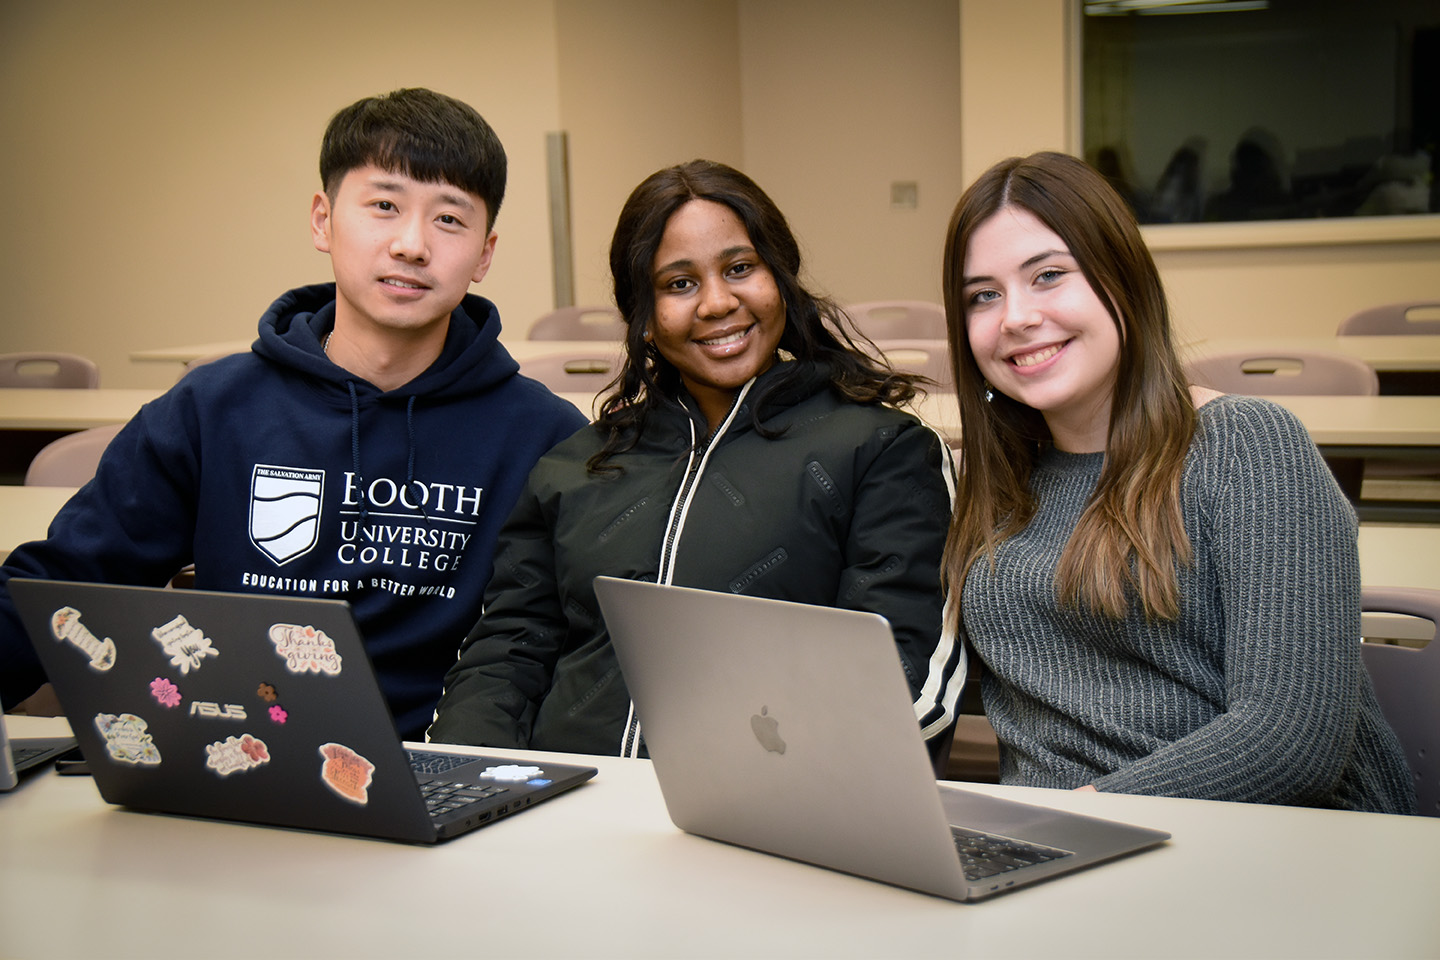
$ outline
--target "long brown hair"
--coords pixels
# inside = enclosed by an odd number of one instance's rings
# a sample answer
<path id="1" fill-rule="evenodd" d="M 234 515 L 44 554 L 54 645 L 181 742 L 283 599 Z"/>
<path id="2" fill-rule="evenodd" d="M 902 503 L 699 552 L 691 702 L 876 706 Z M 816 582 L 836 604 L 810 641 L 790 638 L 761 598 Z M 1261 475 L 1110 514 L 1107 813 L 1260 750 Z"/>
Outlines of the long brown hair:
<path id="1" fill-rule="evenodd" d="M 856 341 L 869 342 L 834 302 L 807 289 L 800 277 L 802 267 L 800 247 L 780 209 L 750 177 L 732 167 L 704 159 L 658 170 L 639 184 L 624 204 L 612 239 L 609 257 L 616 303 L 627 325 L 624 363 L 602 404 L 596 427 L 607 436 L 602 449 L 586 464 L 592 473 L 618 470 L 608 460 L 635 445 L 650 412 L 680 389 L 680 375 L 644 337 L 655 309 L 654 260 L 670 217 L 690 200 L 702 199 L 726 205 L 740 218 L 757 253 L 772 274 L 785 306 L 785 325 L 778 347 L 804 363 L 772 380 L 765 391 L 754 396 L 751 418 L 758 432 L 769 435 L 759 420 L 767 399 L 782 394 L 789 382 L 806 374 L 799 368 L 812 364 L 824 367 L 833 390 L 852 402 L 900 404 L 912 399 L 925 378 L 893 370 L 884 359 L 869 355 Z"/>
<path id="2" fill-rule="evenodd" d="M 1174 346 L 1167 305 L 1160 277 L 1129 208 L 1102 176 L 1074 156 L 1048 152 L 1002 161 L 985 172 L 960 198 L 950 222 L 942 268 L 949 342 L 962 425 L 962 465 L 946 552 L 946 572 L 953 589 L 961 589 L 971 565 L 984 554 L 993 565 L 996 546 L 1025 528 L 1037 509 L 1029 483 L 1037 457 L 1052 441 L 1041 413 L 996 391 L 990 393 L 969 346 L 963 297 L 964 257 L 976 228 L 1007 206 L 1027 211 L 1062 239 L 1118 329 L 1121 343 L 1103 469 L 1092 497 L 1063 551 L 1055 577 L 1059 601 L 1117 618 L 1128 615 L 1137 596 L 1148 619 L 1175 619 L 1179 614 L 1177 565 L 1189 564 L 1192 552 L 1179 507 L 1180 479 L 1197 418 Z"/>

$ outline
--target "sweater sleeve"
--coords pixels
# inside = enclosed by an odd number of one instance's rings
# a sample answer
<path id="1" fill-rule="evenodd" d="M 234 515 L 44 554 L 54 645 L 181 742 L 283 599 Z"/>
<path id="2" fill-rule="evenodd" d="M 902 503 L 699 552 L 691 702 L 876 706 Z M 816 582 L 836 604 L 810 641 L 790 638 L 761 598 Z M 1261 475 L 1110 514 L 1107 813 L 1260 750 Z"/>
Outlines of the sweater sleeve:
<path id="1" fill-rule="evenodd" d="M 548 689 L 566 633 L 566 619 L 560 606 L 551 523 L 534 489 L 534 473 L 498 537 L 494 570 L 486 592 L 483 614 L 461 645 L 457 660 L 447 673 L 434 722 L 426 734 L 429 741 L 517 748 L 526 748 L 538 708 Z"/>
<path id="2" fill-rule="evenodd" d="M 0 696 L 6 710 L 32 693 L 46 678 L 24 630 L 6 585 L 11 578 L 37 578 L 138 585 L 163 585 L 192 560 L 195 510 L 195 455 L 190 438 L 194 428 L 182 399 L 171 393 L 147 405 L 109 444 L 93 478 L 59 510 L 43 540 L 25 544 L 10 553 L 0 571 Z"/>
<path id="3" fill-rule="evenodd" d="M 878 613 L 891 622 L 899 657 L 912 691 L 916 716 L 927 739 L 939 735 L 953 723 L 966 669 L 964 649 L 942 615 L 946 594 L 941 581 L 940 564 L 953 504 L 955 471 L 949 450 L 939 436 L 923 424 L 908 423 L 884 447 L 859 479 L 845 552 L 845 567 L 841 576 L 836 606 Z"/>
<path id="4" fill-rule="evenodd" d="M 1219 612 L 1212 629 L 1223 631 L 1225 710 L 1203 727 L 1095 781 L 1098 790 L 1257 802 L 1308 803 L 1324 799 L 1339 779 L 1356 733 L 1360 687 L 1359 572 L 1356 517 L 1298 418 L 1267 401 L 1237 398 L 1226 405 L 1228 423 L 1219 424 L 1205 463 L 1201 525 L 1215 561 L 1219 583 Z"/>

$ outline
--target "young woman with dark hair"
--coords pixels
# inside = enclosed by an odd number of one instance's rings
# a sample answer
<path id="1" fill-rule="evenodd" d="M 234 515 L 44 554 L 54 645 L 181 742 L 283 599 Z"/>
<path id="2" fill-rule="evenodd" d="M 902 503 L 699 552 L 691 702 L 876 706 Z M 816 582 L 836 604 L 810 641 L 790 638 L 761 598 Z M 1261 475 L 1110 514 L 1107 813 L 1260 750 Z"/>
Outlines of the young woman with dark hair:
<path id="1" fill-rule="evenodd" d="M 636 188 L 621 212 L 610 251 L 616 301 L 629 326 L 624 366 L 597 422 L 558 446 L 536 468 L 502 536 L 483 616 L 462 646 L 429 737 L 437 741 L 643 756 L 642 737 L 592 589 L 593 577 L 603 574 L 876 612 L 890 621 L 922 731 L 937 746 L 952 723 L 964 670 L 963 651 L 946 625 L 940 567 L 954 484 L 948 451 L 940 437 L 894 405 L 914 396 L 914 379 L 887 369 L 854 346 L 842 311 L 802 286 L 799 247 L 779 209 L 748 176 L 720 164 L 697 161 L 659 171 Z"/>
<path id="2" fill-rule="evenodd" d="M 1104 178 L 1074 157 L 1045 152 L 992 166 L 961 198 L 952 217 L 945 251 L 944 283 L 950 343 L 963 429 L 960 478 L 945 562 L 957 625 L 983 663 L 984 706 L 1000 740 L 1002 781 L 1032 785 L 1401 812 L 1414 808 L 1409 775 L 1360 660 L 1356 518 L 1300 422 L 1275 403 L 1189 387 L 1178 361 L 1161 280 L 1130 211 Z"/>

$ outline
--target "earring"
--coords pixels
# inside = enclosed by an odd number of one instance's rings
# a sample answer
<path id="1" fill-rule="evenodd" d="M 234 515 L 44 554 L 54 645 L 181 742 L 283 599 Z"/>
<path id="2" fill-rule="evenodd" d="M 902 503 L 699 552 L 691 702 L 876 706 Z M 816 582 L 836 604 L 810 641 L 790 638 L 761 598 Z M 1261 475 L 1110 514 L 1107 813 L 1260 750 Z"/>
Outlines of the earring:
<path id="1" fill-rule="evenodd" d="M 986 380 L 984 383 L 984 399 L 987 404 L 993 402 L 994 394 L 992 386 Z"/>

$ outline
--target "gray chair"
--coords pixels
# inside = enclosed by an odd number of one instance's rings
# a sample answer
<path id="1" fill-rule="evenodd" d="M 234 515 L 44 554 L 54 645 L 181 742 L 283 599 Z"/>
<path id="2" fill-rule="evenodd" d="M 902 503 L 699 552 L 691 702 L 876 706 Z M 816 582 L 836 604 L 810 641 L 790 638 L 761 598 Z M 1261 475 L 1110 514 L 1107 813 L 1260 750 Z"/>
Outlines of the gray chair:
<path id="1" fill-rule="evenodd" d="M 627 328 L 618 310 L 609 306 L 571 306 L 559 308 L 537 320 L 526 335 L 528 340 L 624 340 Z"/>
<path id="2" fill-rule="evenodd" d="M 1416 301 L 1386 304 L 1370 308 L 1356 313 L 1341 323 L 1337 331 L 1338 335 L 1440 335 L 1440 319 L 1419 319 L 1408 316 L 1411 312 L 1423 309 L 1433 311 L 1440 310 L 1440 301 Z"/>
<path id="3" fill-rule="evenodd" d="M 116 424 L 92 428 L 63 436 L 42 447 L 31 462 L 25 474 L 24 484 L 30 486 L 49 486 L 76 487 L 84 485 L 93 477 L 102 454 L 110 442 L 125 425 Z"/>
<path id="4" fill-rule="evenodd" d="M 59 388 L 98 389 L 100 376 L 99 368 L 93 361 L 77 354 L 45 352 L 21 352 L 17 353 L 0 354 L 0 388 Z"/>
<path id="5" fill-rule="evenodd" d="M 579 356 L 572 354 L 558 354 L 528 359 L 520 363 L 520 373 L 544 384 L 555 393 L 586 394 L 594 395 L 604 389 L 618 373 L 620 360 L 617 355 L 606 355 L 604 351 L 597 350 L 593 355 Z"/>
<path id="6" fill-rule="evenodd" d="M 911 373 L 917 373 L 927 377 L 935 382 L 935 386 L 929 389 L 935 392 L 953 392 L 953 376 L 950 368 L 948 344 L 945 340 L 923 339 L 874 339 L 875 345 L 896 370 Z"/>
<path id="7" fill-rule="evenodd" d="M 1373 396 L 1379 393 L 1378 376 L 1372 367 L 1360 360 L 1343 354 L 1314 351 L 1295 350 L 1280 354 L 1229 353 L 1198 357 L 1185 365 L 1190 382 L 1224 392 L 1255 396 L 1308 395 L 1340 395 Z"/>
<path id="8" fill-rule="evenodd" d="M 933 302 L 908 300 L 884 300 L 858 303 L 846 306 L 844 310 L 863 334 L 873 340 L 921 339 L 944 340 L 948 337 L 944 307 Z"/>
<path id="9" fill-rule="evenodd" d="M 1374 684 L 1383 714 L 1399 738 L 1416 787 L 1418 813 L 1440 818 L 1440 644 L 1433 638 L 1422 647 L 1367 641 L 1361 646 L 1362 658 Z M 1418 617 L 1440 626 L 1440 589 L 1368 587 L 1362 589 L 1361 610 L 1367 613 L 1390 613 Z"/>

